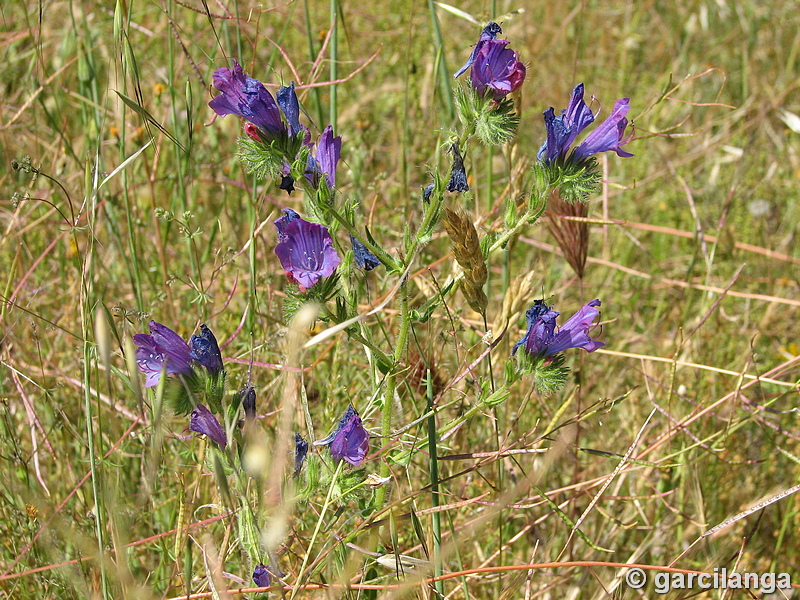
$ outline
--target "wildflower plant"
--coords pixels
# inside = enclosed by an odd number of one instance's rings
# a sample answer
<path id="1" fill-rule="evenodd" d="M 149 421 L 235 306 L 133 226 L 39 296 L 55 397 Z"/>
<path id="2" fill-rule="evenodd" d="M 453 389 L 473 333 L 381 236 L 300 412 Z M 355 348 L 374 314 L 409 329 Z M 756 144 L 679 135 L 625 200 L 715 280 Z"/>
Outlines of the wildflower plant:
<path id="1" fill-rule="evenodd" d="M 557 117 L 552 109 L 544 112 L 543 142 L 524 202 L 508 203 L 502 228 L 487 233 L 460 205 L 471 200 L 475 188 L 469 173 L 470 148 L 475 145 L 498 146 L 511 142 L 520 123 L 514 99 L 526 80 L 526 66 L 496 22 L 485 26 L 465 65 L 455 73 L 456 78 L 469 71 L 469 77 L 459 81 L 454 91 L 460 126 L 441 147 L 447 167 L 430 166 L 430 182 L 423 186 L 418 206 L 419 220 L 406 223 L 399 248 L 377 237 L 361 219 L 358 203 L 347 190 L 347 140 L 327 124 L 320 132 L 311 122 L 305 125 L 296 83 L 279 87 L 274 99 L 263 83 L 249 76 L 236 61 L 214 73 L 214 86 L 221 93 L 208 104 L 220 116 L 235 115 L 244 120 L 244 133 L 239 142 L 239 157 L 245 169 L 259 179 L 270 180 L 289 195 L 301 190 L 302 208 L 284 208 L 273 222 L 275 263 L 285 272 L 289 283 L 285 290 L 287 321 L 305 302 L 314 301 L 316 319 L 330 325 L 365 350 L 375 388 L 371 398 L 362 401 L 379 436 L 375 438 L 351 401 L 329 435 L 314 442 L 298 431 L 285 439 L 287 462 L 284 486 L 296 481 L 298 500 L 309 501 L 327 488 L 323 515 L 332 497 L 355 500 L 362 514 L 373 514 L 385 506 L 394 465 L 408 465 L 420 449 L 394 449 L 396 403 L 409 371 L 405 361 L 413 323 L 426 323 L 460 288 L 468 307 L 482 317 L 489 357 L 487 372 L 477 376 L 473 404 L 458 417 L 443 424 L 437 423 L 438 408 L 434 402 L 435 379 L 428 367 L 422 385 L 404 384 L 427 390 L 428 451 L 431 455 L 432 489 L 436 495 L 436 449 L 439 438 L 485 410 L 497 410 L 509 397 L 512 387 L 528 379 L 542 395 L 557 393 L 567 382 L 566 351 L 577 347 L 592 352 L 604 344 L 596 339 L 600 300 L 592 300 L 558 328 L 556 310 L 537 299 L 527 313 L 527 332 L 511 349 L 501 352 L 488 329 L 488 316 L 493 309 L 488 290 L 493 257 L 539 220 L 553 195 L 583 200 L 598 187 L 595 153 L 611 150 L 625 157 L 628 99 L 619 100 L 612 114 L 573 150 L 572 145 L 595 117 L 583 100 L 583 85 L 576 87 L 568 109 Z M 184 414 L 191 412 L 189 429 L 209 439 L 225 468 L 214 467 L 217 481 L 225 497 L 232 482 L 238 492 L 240 542 L 250 560 L 252 578 L 261 588 L 274 584 L 279 570 L 258 537 L 264 525 L 247 491 L 249 477 L 259 477 L 242 459 L 260 427 L 254 388 L 249 382 L 225 404 L 225 373 L 216 339 L 205 325 L 187 344 L 167 328 L 157 325 L 149 336 L 137 336 L 139 364 L 152 388 L 164 374 L 182 386 Z M 424 247 L 441 231 L 447 235 L 457 271 L 427 301 L 413 305 L 408 280 Z M 355 275 L 384 266 L 378 277 L 393 284 L 397 316 L 392 337 L 378 337 L 364 323 L 363 305 L 370 301 L 366 278 Z M 370 473 L 370 445 L 379 439 L 381 460 Z M 504 378 L 495 380 L 493 360 L 502 362 Z M 217 381 L 217 387 L 199 386 L 194 381 Z M 313 418 L 305 403 L 306 420 Z M 508 315 L 505 328 L 513 327 Z"/>

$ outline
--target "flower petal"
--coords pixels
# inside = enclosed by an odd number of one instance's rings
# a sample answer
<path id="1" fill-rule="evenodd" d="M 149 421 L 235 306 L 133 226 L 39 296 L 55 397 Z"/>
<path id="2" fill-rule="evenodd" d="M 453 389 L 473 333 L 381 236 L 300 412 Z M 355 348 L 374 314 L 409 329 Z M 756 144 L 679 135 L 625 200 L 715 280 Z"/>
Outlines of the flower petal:
<path id="1" fill-rule="evenodd" d="M 219 446 L 224 449 L 227 445 L 227 438 L 224 430 L 215 416 L 202 404 L 198 403 L 195 409 L 192 411 L 190 419 L 190 430 L 207 436 Z"/>
<path id="2" fill-rule="evenodd" d="M 630 157 L 635 156 L 621 149 L 621 145 L 631 140 L 623 138 L 628 122 L 626 116 L 629 110 L 629 98 L 618 99 L 611 113 L 602 124 L 592 131 L 580 145 L 575 149 L 575 160 L 582 160 L 596 153 L 607 151 L 615 151 L 619 157 Z"/>

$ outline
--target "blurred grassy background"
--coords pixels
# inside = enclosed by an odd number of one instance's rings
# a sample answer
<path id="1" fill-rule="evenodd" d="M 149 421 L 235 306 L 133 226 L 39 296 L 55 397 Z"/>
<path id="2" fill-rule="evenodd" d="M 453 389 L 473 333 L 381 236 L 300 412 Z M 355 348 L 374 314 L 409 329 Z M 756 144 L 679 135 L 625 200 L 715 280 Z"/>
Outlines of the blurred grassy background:
<path id="1" fill-rule="evenodd" d="M 760 3 L 729 1 L 668 3 L 600 2 L 515 4 L 468 2 L 458 7 L 483 23 L 502 14 L 504 33 L 529 69 L 519 100 L 522 118 L 517 142 L 500 152 L 472 148 L 467 163 L 475 198 L 468 206 L 483 232 L 501 227 L 504 201 L 525 193 L 524 175 L 544 137 L 541 110 L 565 107 L 572 87 L 581 80 L 607 113 L 616 98 L 630 97 L 638 139 L 627 147 L 636 158 L 606 157 L 604 194 L 589 203 L 589 216 L 608 223 L 592 226 L 586 276 L 578 281 L 543 225 L 535 226 L 490 265 L 489 314 L 497 316 L 510 280 L 534 270 L 532 299 L 544 295 L 566 316 L 594 296 L 603 299 L 603 352 L 568 356 L 576 379 L 559 395 L 544 399 L 521 387 L 492 415 L 479 414 L 440 446 L 439 455 L 552 446 L 551 453 L 440 461 L 447 502 L 474 501 L 445 512 L 448 570 L 565 559 L 669 564 L 706 530 L 798 480 L 797 386 L 798 236 L 800 149 L 797 2 Z M 330 5 L 318 2 L 201 4 L 188 3 L 7 2 L 0 10 L 0 229 L 0 376 L 1 548 L 3 571 L 0 587 L 7 598 L 102 598 L 101 570 L 109 579 L 110 597 L 171 597 L 183 593 L 187 576 L 202 591 L 204 532 L 226 556 L 225 570 L 250 580 L 223 518 L 177 535 L 174 530 L 224 513 L 202 460 L 203 443 L 179 438 L 186 424 L 175 418 L 158 457 L 151 455 L 152 426 L 138 423 L 142 399 L 122 356 L 123 342 L 155 318 L 187 337 L 201 321 L 210 324 L 222 343 L 233 388 L 248 379 L 248 361 L 282 363 L 284 277 L 274 253 L 272 221 L 284 205 L 300 210 L 301 199 L 246 177 L 234 156 L 241 123 L 231 117 L 216 120 L 208 106 L 212 71 L 237 58 L 249 74 L 273 86 L 296 79 L 302 104 L 319 129 L 331 121 L 331 86 L 307 87 L 330 80 Z M 439 149 L 454 125 L 448 96 L 443 91 L 429 5 L 378 1 L 340 4 L 336 96 L 336 132 L 344 138 L 339 197 L 358 200 L 374 237 L 388 250 L 398 246 L 405 223 L 418 219 L 420 188 L 439 164 Z M 790 496 L 692 548 L 676 566 L 709 571 L 718 567 L 792 572 L 799 584 L 798 496 Z M 482 352 L 483 324 L 457 294 L 451 306 L 415 328 L 395 422 L 407 424 L 425 411 L 418 357 L 432 362 L 443 386 Z M 361 349 L 341 337 L 342 343 L 309 353 L 306 384 L 317 431 L 325 431 L 353 398 L 370 426 L 372 385 Z M 617 573 L 611 569 L 565 568 L 454 579 L 444 589 L 455 598 L 605 597 Z M 307 550 L 318 504 L 312 501 L 293 515 L 279 562 L 291 581 L 308 550 L 316 566 L 309 581 L 336 581 L 348 555 L 356 561 L 369 558 L 330 542 Z M 634 457 L 593 506 L 580 529 L 608 554 L 591 548 L 532 490 L 509 497 L 517 482 L 530 476 L 564 514 L 577 519 L 625 454 L 654 406 L 659 409 L 643 433 Z M 450 74 L 466 59 L 480 28 L 438 6 L 444 60 Z M 420 304 L 454 269 L 445 240 L 435 239 L 420 255 L 414 289 Z M 394 464 L 393 500 L 411 495 L 415 511 L 429 506 L 426 455 L 416 454 L 407 469 Z M 253 366 L 264 429 L 274 427 L 280 402 L 278 370 Z M 417 530 L 401 518 L 384 546 L 424 559 L 418 543 L 432 534 L 426 515 Z M 350 505 L 325 526 L 341 536 L 367 517 Z M 444 422 L 468 406 L 474 390 L 462 382 L 441 403 L 463 398 L 439 417 Z M 518 316 L 493 354 L 501 365 L 525 323 Z M 373 304 L 396 283 L 380 270 L 366 281 Z M 367 322 L 391 344 L 394 312 L 388 309 Z M 97 554 L 97 535 L 115 555 L 35 572 L 39 568 Z M 352 576 L 392 583 L 389 571 L 352 565 Z M 404 448 L 424 446 L 424 431 L 415 425 L 400 440 Z M 97 313 L 108 328 L 109 362 L 95 324 Z M 586 408 L 628 394 L 624 400 L 587 415 Z M 494 518 L 476 530 L 468 524 L 488 511 Z M 376 593 L 351 591 L 349 597 L 376 597 Z"/>

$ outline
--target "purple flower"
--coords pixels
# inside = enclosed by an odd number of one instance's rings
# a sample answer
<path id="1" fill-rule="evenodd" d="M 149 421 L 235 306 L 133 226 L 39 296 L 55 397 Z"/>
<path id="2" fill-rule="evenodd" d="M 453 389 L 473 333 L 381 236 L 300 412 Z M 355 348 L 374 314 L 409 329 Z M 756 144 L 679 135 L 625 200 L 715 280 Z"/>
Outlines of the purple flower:
<path id="1" fill-rule="evenodd" d="M 370 271 L 381 264 L 380 261 L 375 254 L 370 251 L 365 245 L 351 234 L 350 233 L 350 238 L 353 249 L 354 257 L 357 265 L 363 270 Z"/>
<path id="2" fill-rule="evenodd" d="M 286 217 L 282 217 L 275 222 L 279 240 L 275 252 L 279 259 L 290 280 L 296 283 L 303 289 L 311 288 L 322 278 L 331 276 L 342 260 L 333 246 L 332 239 L 326 227 L 318 224 L 309 222 L 297 216 L 286 222 L 278 223 Z"/>
<path id="3" fill-rule="evenodd" d="M 203 323 L 200 328 L 200 334 L 191 336 L 189 344 L 191 358 L 207 369 L 212 374 L 216 374 L 223 370 L 223 365 L 220 350 L 216 338 L 209 328 Z"/>
<path id="4" fill-rule="evenodd" d="M 354 466 L 359 466 L 365 459 L 368 449 L 370 433 L 363 427 L 361 418 L 351 403 L 341 419 L 335 431 L 322 440 L 315 442 L 316 446 L 330 445 L 331 457 L 337 462 L 344 460 Z"/>
<path id="5" fill-rule="evenodd" d="M 163 366 L 166 365 L 166 373 L 187 375 L 192 373 L 192 358 L 189 346 L 179 335 L 167 327 L 155 321 L 149 321 L 150 334 L 135 334 L 133 340 L 137 346 L 136 353 L 137 364 L 139 368 L 146 376 L 145 388 L 157 385 L 160 379 Z"/>
<path id="6" fill-rule="evenodd" d="M 632 134 L 624 139 L 624 135 L 628 122 L 626 116 L 629 110 L 629 98 L 623 98 L 616 101 L 613 109 L 604 122 L 588 135 L 585 139 L 575 150 L 575 159 L 579 161 L 599 152 L 614 151 L 619 157 L 633 157 L 634 155 L 621 149 L 620 146 L 632 140 Z"/>
<path id="7" fill-rule="evenodd" d="M 584 101 L 584 86 L 581 82 L 574 88 L 568 108 L 562 111 L 561 116 L 556 116 L 552 107 L 543 113 L 547 135 L 546 141 L 542 145 L 537 155 L 540 161 L 547 164 L 556 161 L 563 161 L 567 159 L 570 147 L 580 133 L 594 121 L 594 116 Z M 595 153 L 612 150 L 622 157 L 629 157 L 634 155 L 621 150 L 620 146 L 630 141 L 631 137 L 622 139 L 628 122 L 625 116 L 629 109 L 629 99 L 624 98 L 617 101 L 609 117 L 598 127 L 575 149 L 572 160 L 581 161 Z"/>
<path id="8" fill-rule="evenodd" d="M 298 477 L 308 452 L 309 446 L 308 442 L 297 432 L 295 432 L 295 445 L 294 468 L 294 478 Z"/>
<path id="9" fill-rule="evenodd" d="M 286 127 L 282 121 L 278 107 L 272 96 L 260 81 L 245 75 L 239 63 L 233 60 L 234 69 L 220 68 L 213 74 L 213 85 L 221 94 L 209 102 L 209 106 L 220 116 L 232 114 L 241 117 L 255 125 L 270 138 L 286 133 Z"/>
<path id="10" fill-rule="evenodd" d="M 544 356 L 550 356 L 571 348 L 583 348 L 590 353 L 605 345 L 589 336 L 589 332 L 596 326 L 594 322 L 599 313 L 596 307 L 601 305 L 600 300 L 595 299 L 583 306 L 576 314 L 571 317 L 556 331 L 556 319 L 560 314 L 545 304 L 543 300 L 536 300 L 533 305 L 526 313 L 526 317 L 528 328 L 526 334 L 514 345 L 511 354 L 515 354 L 519 346 L 523 345 L 527 354 L 532 357 L 539 355 Z"/>
<path id="11" fill-rule="evenodd" d="M 451 145 L 451 152 L 453 155 L 453 165 L 451 171 L 450 178 L 446 187 L 446 191 L 452 191 L 465 192 L 470 190 L 468 183 L 462 155 L 460 154 L 457 141 Z"/>
<path id="12" fill-rule="evenodd" d="M 506 40 L 498 40 L 494 39 L 481 43 L 475 54 L 471 72 L 471 82 L 474 89 L 483 94 L 490 88 L 496 101 L 517 89 L 522 85 L 526 75 L 526 66 L 518 60 L 517 52 L 506 47 L 510 42 Z"/>
<path id="13" fill-rule="evenodd" d="M 486 42 L 497 39 L 497 35 L 503 33 L 501 28 L 496 22 L 489 22 L 485 28 L 483 29 L 478 42 L 473 49 L 469 58 L 465 64 L 454 74 L 454 78 L 457 78 L 473 65 L 474 62 L 479 51 Z"/>
<path id="14" fill-rule="evenodd" d="M 191 413 L 189 429 L 200 434 L 204 434 L 222 448 L 227 447 L 227 438 L 225 432 L 216 417 L 202 404 L 198 403 Z"/>
<path id="15" fill-rule="evenodd" d="M 253 574 L 253 580 L 257 587 L 269 587 L 271 583 L 271 577 L 269 569 L 262 564 L 260 564 L 255 567 Z"/>
<path id="16" fill-rule="evenodd" d="M 342 141 L 340 136 L 334 137 L 332 126 L 328 125 L 323 132 L 313 151 L 309 153 L 308 162 L 305 175 L 312 187 L 317 188 L 323 176 L 326 178 L 326 182 L 329 188 L 335 187 L 337 165 L 340 158 Z"/>

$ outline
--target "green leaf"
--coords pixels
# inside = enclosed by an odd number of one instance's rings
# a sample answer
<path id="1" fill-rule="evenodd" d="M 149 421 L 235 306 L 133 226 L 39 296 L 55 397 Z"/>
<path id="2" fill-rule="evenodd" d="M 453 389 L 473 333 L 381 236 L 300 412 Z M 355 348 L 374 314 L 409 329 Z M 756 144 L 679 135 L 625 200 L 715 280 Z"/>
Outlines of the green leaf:
<path id="1" fill-rule="evenodd" d="M 188 151 L 177 139 L 174 135 L 167 130 L 142 106 L 135 101 L 115 90 L 116 93 L 125 104 L 144 119 L 149 122 L 176 145 L 183 153 L 188 153 Z"/>

